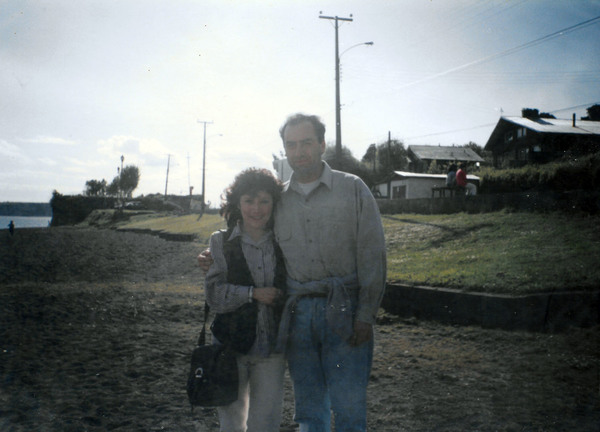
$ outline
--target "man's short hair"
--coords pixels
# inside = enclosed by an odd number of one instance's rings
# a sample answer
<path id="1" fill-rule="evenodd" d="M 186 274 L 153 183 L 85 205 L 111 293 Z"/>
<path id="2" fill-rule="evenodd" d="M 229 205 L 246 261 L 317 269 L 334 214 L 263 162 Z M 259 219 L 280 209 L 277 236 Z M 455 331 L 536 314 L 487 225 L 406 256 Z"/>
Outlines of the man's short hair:
<path id="1" fill-rule="evenodd" d="M 310 122 L 312 125 L 316 135 L 319 143 L 324 142 L 325 138 L 325 131 L 326 129 L 324 124 L 318 116 L 312 115 L 306 115 L 301 113 L 297 113 L 292 115 L 287 118 L 285 122 L 281 127 L 279 131 L 282 140 L 284 140 L 284 136 L 285 130 L 288 126 L 294 126 L 304 122 Z"/>

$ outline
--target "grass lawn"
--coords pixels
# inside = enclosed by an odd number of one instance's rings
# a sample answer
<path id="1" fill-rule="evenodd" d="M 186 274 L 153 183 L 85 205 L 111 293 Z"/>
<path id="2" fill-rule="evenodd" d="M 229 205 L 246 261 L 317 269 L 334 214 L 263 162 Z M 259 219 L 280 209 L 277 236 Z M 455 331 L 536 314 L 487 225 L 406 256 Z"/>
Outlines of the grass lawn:
<path id="1" fill-rule="evenodd" d="M 388 280 L 409 284 L 452 288 L 493 293 L 520 294 L 558 290 L 594 289 L 600 287 L 600 217 L 570 215 L 559 213 L 545 214 L 496 212 L 480 214 L 424 215 L 400 214 L 383 216 L 388 255 Z"/>
<path id="2" fill-rule="evenodd" d="M 159 231 L 177 234 L 195 234 L 198 242 L 207 244 L 211 234 L 217 230 L 226 228 L 223 218 L 217 214 L 204 214 L 200 219 L 197 214 L 192 214 L 177 216 L 156 214 L 135 215 L 128 221 L 117 224 L 117 229 L 145 229 L 153 231 Z"/>
<path id="3" fill-rule="evenodd" d="M 502 211 L 482 214 L 425 215 L 407 214 L 383 215 L 388 257 L 388 281 L 407 284 L 454 288 L 470 291 L 513 294 L 584 289 L 588 290 L 600 288 L 600 216 L 569 215 L 561 213 L 511 213 Z M 222 218 L 216 214 L 206 214 L 200 219 L 195 215 L 175 216 L 145 215 L 135 216 L 128 222 L 119 224 L 119 228 L 151 229 L 177 233 L 197 233 L 199 243 L 206 244 L 212 232 L 225 226 Z"/>

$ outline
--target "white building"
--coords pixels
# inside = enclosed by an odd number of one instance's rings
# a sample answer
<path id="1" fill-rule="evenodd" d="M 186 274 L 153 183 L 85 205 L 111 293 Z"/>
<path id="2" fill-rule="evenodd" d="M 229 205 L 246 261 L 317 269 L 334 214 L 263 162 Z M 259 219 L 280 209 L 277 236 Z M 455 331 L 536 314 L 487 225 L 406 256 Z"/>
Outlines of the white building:
<path id="1" fill-rule="evenodd" d="M 432 188 L 445 186 L 446 174 L 431 174 L 395 171 L 394 175 L 390 181 L 386 183 L 381 183 L 372 188 L 376 197 L 395 199 L 432 198 Z M 474 184 L 479 188 L 479 177 L 468 174 L 467 181 Z"/>
<path id="2" fill-rule="evenodd" d="M 283 182 L 288 181 L 293 171 L 289 165 L 287 158 L 279 159 L 273 160 L 273 167 L 277 174 L 277 177 Z"/>

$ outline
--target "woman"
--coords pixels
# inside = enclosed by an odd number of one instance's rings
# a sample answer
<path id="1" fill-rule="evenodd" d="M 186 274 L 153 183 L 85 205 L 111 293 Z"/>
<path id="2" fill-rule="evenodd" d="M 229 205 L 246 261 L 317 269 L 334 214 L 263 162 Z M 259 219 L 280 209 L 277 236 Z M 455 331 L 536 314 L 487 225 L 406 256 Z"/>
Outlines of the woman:
<path id="1" fill-rule="evenodd" d="M 456 187 L 456 177 L 457 165 L 455 164 L 450 164 L 447 174 L 446 179 L 446 187 L 448 187 L 452 188 Z"/>
<path id="2" fill-rule="evenodd" d="M 284 296 L 285 272 L 282 255 L 274 241 L 272 230 L 273 222 L 273 209 L 280 196 L 282 185 L 268 170 L 251 168 L 237 175 L 233 182 L 226 190 L 221 212 L 227 222 L 227 231 L 214 232 L 210 240 L 210 249 L 214 262 L 207 273 L 205 285 L 208 305 L 218 314 L 237 313 L 251 303 L 257 304 L 251 319 L 247 319 L 250 343 L 248 352 L 237 352 L 239 379 L 238 399 L 230 405 L 218 408 L 221 431 L 234 432 L 240 431 L 259 432 L 279 431 L 281 419 L 283 394 L 283 378 L 286 364 L 282 353 L 273 353 Z"/>

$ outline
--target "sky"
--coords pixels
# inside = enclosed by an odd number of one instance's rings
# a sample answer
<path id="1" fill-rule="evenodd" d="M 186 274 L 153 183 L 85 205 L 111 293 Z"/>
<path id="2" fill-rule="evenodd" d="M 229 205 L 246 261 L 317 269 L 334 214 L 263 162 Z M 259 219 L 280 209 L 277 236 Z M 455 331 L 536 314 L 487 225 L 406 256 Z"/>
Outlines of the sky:
<path id="1" fill-rule="evenodd" d="M 562 118 L 586 116 L 586 109 L 600 100 L 600 0 L 321 0 L 81 0 L 0 0 L 0 202 L 48 202 L 54 190 L 66 195 L 83 193 L 87 180 L 113 180 L 122 164 L 138 166 L 141 176 L 135 195 L 161 193 L 188 195 L 190 185 L 198 195 L 202 188 L 203 148 L 206 152 L 205 185 L 207 201 L 217 208 L 221 194 L 237 173 L 248 167 L 272 168 L 273 156 L 282 157 L 282 146 L 278 131 L 288 115 L 298 112 L 319 115 L 327 126 L 326 142 L 335 144 L 335 22 L 319 15 L 353 19 L 339 22 L 340 81 L 342 142 L 360 160 L 370 144 L 385 142 L 389 135 L 407 145 L 461 145 L 471 142 L 484 146 L 500 116 L 519 116 L 522 108 L 535 108 Z"/>

